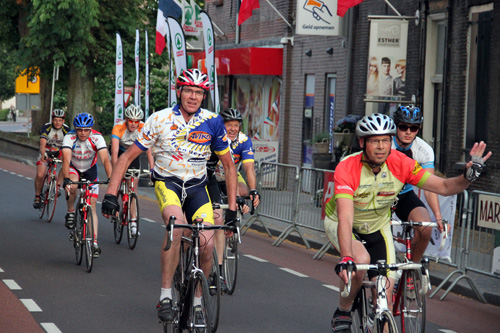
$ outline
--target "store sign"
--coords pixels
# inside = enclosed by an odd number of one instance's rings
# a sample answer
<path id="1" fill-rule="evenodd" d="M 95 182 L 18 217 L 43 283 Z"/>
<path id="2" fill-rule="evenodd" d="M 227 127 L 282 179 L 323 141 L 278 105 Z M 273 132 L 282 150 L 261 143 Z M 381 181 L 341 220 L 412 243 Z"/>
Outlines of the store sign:
<path id="1" fill-rule="evenodd" d="M 337 9 L 337 0 L 297 0 L 297 15 L 296 34 L 314 35 L 335 36 L 339 36 L 339 17 L 336 13 Z"/>
<path id="2" fill-rule="evenodd" d="M 477 224 L 478 226 L 490 229 L 500 230 L 500 196 L 482 195 L 482 194 L 478 196 Z"/>

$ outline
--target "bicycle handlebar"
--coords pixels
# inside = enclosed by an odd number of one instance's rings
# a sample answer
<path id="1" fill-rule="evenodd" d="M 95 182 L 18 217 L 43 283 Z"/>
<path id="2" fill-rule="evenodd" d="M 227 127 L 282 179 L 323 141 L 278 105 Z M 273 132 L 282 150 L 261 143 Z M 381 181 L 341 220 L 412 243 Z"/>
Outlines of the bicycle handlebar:
<path id="1" fill-rule="evenodd" d="M 123 178 L 128 179 L 132 178 L 132 176 L 138 178 L 136 177 L 149 176 L 150 174 L 150 170 L 144 169 L 128 169 L 125 173 Z"/>
<path id="2" fill-rule="evenodd" d="M 243 216 L 242 207 L 242 206 L 246 204 L 246 200 L 251 200 L 250 196 L 237 196 L 236 201 L 238 209 Z M 227 209 L 229 208 L 229 204 L 225 204 L 213 203 L 212 206 L 213 209 Z M 253 215 L 255 211 L 255 208 L 252 203 L 251 207 L 250 214 Z"/>
<path id="3" fill-rule="evenodd" d="M 399 221 L 391 219 L 391 224 L 394 225 L 407 226 L 411 227 L 415 226 L 432 227 L 437 227 L 440 225 L 436 222 L 425 222 L 403 221 Z M 441 233 L 440 245 L 439 246 L 438 251 L 441 251 L 444 247 L 446 242 L 446 238 L 448 234 L 449 230 L 449 226 L 448 221 L 443 219 L 442 223 L 444 226 L 444 232 Z"/>
<path id="4" fill-rule="evenodd" d="M 168 225 L 166 225 L 166 229 L 169 234 L 167 238 L 167 242 L 164 251 L 166 251 L 170 249 L 173 238 L 173 228 L 177 228 L 200 231 L 205 230 L 225 230 L 229 231 L 236 232 L 240 241 L 239 219 L 234 220 L 228 224 L 220 225 L 204 225 L 202 219 L 197 219 L 191 224 L 175 224 L 176 216 L 170 216 Z"/>

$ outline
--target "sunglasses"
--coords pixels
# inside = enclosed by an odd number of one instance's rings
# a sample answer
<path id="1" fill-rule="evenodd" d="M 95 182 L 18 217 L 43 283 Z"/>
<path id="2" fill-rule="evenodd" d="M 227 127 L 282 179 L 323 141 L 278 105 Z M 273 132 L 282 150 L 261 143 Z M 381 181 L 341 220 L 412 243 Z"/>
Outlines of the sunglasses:
<path id="1" fill-rule="evenodd" d="M 140 120 L 126 120 L 131 124 L 139 124 L 140 122 Z"/>
<path id="2" fill-rule="evenodd" d="M 398 129 L 404 132 L 406 132 L 409 128 L 412 133 L 413 131 L 413 133 L 418 131 L 420 127 L 417 125 L 409 126 L 404 124 L 400 124 L 399 126 L 398 124 Z"/>

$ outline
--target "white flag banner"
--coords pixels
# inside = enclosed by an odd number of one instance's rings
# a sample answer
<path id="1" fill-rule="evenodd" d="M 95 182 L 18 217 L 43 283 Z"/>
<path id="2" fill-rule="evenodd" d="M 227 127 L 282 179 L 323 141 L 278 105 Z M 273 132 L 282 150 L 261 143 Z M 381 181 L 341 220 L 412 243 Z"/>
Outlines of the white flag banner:
<path id="1" fill-rule="evenodd" d="M 136 33 L 135 52 L 135 59 L 136 75 L 135 88 L 134 103 L 136 106 L 140 106 L 140 98 L 139 77 L 139 57 L 140 51 L 139 44 L 140 46 L 139 39 L 139 29 L 136 29 Z"/>
<path id="2" fill-rule="evenodd" d="M 204 39 L 206 58 L 205 63 L 210 81 L 210 92 L 212 100 L 213 106 L 213 112 L 220 113 L 219 98 L 217 80 L 217 76 L 215 62 L 215 50 L 214 41 L 213 28 L 211 20 L 209 16 L 206 12 L 202 11 L 201 13 L 201 17 L 203 25 L 203 29 Z"/>
<path id="3" fill-rule="evenodd" d="M 148 33 L 146 29 L 145 34 L 145 90 L 145 118 L 146 120 L 149 116 L 149 94 L 150 90 L 149 81 L 149 61 L 148 40 Z"/>
<path id="4" fill-rule="evenodd" d="M 123 74 L 123 61 L 122 40 L 118 32 L 116 35 L 116 67 L 115 74 L 116 72 L 115 87 L 115 96 L 114 119 L 114 124 L 116 124 L 123 119 L 124 99 Z"/>
<path id="5" fill-rule="evenodd" d="M 194 13 L 194 21 L 198 32 L 197 36 L 199 36 L 199 35 L 202 30 L 203 26 L 201 16 L 201 9 L 196 3 L 194 0 L 190 0 L 191 2 L 191 6 L 193 7 Z"/>
<path id="6" fill-rule="evenodd" d="M 193 6 L 193 2 L 188 0 L 183 0 L 182 3 L 183 10 L 182 21 L 182 27 L 184 31 L 185 35 L 194 36 L 198 36 L 199 34 L 198 27 L 197 29 L 195 18 L 196 20 L 195 8 L 196 10 L 196 5 Z"/>
<path id="7" fill-rule="evenodd" d="M 170 72 L 169 70 L 170 76 L 170 81 L 169 79 L 170 85 L 169 103 L 169 107 L 173 107 L 177 103 L 176 88 L 176 78 L 174 69 L 174 65 L 171 56 L 170 65 Z"/>
<path id="8" fill-rule="evenodd" d="M 180 75 L 187 67 L 187 59 L 185 41 L 185 37 L 181 26 L 177 20 L 172 17 L 168 17 L 167 21 L 169 26 L 170 32 L 173 56 L 175 61 L 176 75 Z"/>

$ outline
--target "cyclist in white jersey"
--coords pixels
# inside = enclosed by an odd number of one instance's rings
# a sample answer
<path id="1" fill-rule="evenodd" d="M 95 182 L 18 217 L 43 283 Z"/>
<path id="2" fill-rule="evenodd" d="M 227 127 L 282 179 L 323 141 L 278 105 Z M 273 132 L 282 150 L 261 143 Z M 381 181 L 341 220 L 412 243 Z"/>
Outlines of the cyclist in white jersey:
<path id="1" fill-rule="evenodd" d="M 423 121 L 422 113 L 420 109 L 411 105 L 398 107 L 393 116 L 397 128 L 397 132 L 392 141 L 392 149 L 396 149 L 419 163 L 421 167 L 433 174 L 434 174 L 434 151 L 424 140 L 417 136 L 419 130 Z M 395 214 L 403 221 L 430 221 L 430 215 L 424 203 L 416 195 L 411 184 L 406 184 L 399 194 Z M 412 240 L 413 245 L 412 252 L 414 261 L 419 263 L 430 240 L 432 229 L 423 227 L 417 227 L 415 236 Z M 425 197 L 435 216 L 441 232 L 443 231 L 442 218 L 438 196 L 437 194 L 429 191 L 424 191 Z"/>
<path id="2" fill-rule="evenodd" d="M 52 121 L 43 126 L 40 132 L 40 137 L 39 148 L 40 154 L 36 164 L 36 174 L 34 183 L 35 185 L 35 197 L 33 205 L 34 209 L 39 209 L 41 205 L 40 193 L 43 186 L 43 181 L 47 168 L 47 151 L 59 151 L 60 156 L 60 149 L 62 144 L 63 138 L 70 130 L 68 126 L 64 124 L 65 118 L 65 111 L 60 109 L 54 109 L 52 112 Z M 58 188 L 62 180 L 62 174 L 60 171 L 57 181 Z"/>
<path id="3" fill-rule="evenodd" d="M 91 181 L 98 180 L 97 161 L 98 155 L 103 164 L 108 178 L 110 177 L 112 168 L 107 149 L 106 143 L 101 133 L 92 129 L 94 125 L 94 119 L 92 115 L 88 113 L 80 113 L 75 116 L 73 123 L 75 129 L 69 132 L 64 138 L 62 148 L 63 161 L 62 170 L 64 178 L 63 186 L 70 194 L 67 203 L 67 213 L 65 219 L 65 226 L 69 229 L 73 228 L 75 221 L 75 203 L 77 195 L 77 185 L 69 185 L 70 181 L 78 181 L 82 177 Z M 102 251 L 97 244 L 98 228 L 98 222 L 96 205 L 99 187 L 97 184 L 92 186 L 91 202 L 95 236 L 94 245 L 94 257 L 98 258 Z"/>
<path id="4" fill-rule="evenodd" d="M 229 209 L 226 213 L 226 223 L 236 220 L 236 190 L 237 174 L 229 149 L 226 131 L 221 117 L 205 109 L 199 108 L 209 88 L 208 76 L 197 69 L 184 70 L 177 80 L 177 97 L 179 102 L 176 106 L 156 112 L 148 118 L 138 139 L 118 159 L 106 194 L 102 204 L 102 212 L 105 217 L 113 216 L 119 207 L 116 196 L 120 182 L 129 163 L 142 152 L 150 148 L 155 159 L 155 164 L 152 177 L 155 184 L 155 191 L 164 223 L 167 224 L 171 215 L 176 216 L 176 223 L 182 223 L 186 220 L 190 222 L 197 218 L 203 218 L 203 224 L 214 225 L 212 205 L 206 189 L 207 179 L 207 160 L 211 155 L 211 146 L 225 167 L 227 177 L 226 181 L 228 190 Z M 178 262 L 181 232 L 173 232 L 174 240 L 170 249 L 161 253 L 162 277 L 162 285 L 160 295 L 160 301 L 157 306 L 158 316 L 162 322 L 172 321 L 176 310 L 172 303 L 172 281 Z M 213 231 L 203 230 L 203 237 L 206 241 L 200 251 L 203 271 L 207 277 L 212 267 L 213 241 Z M 201 298 L 195 298 L 195 309 L 201 311 Z M 162 249 L 166 245 L 167 234 L 163 242 Z"/>

